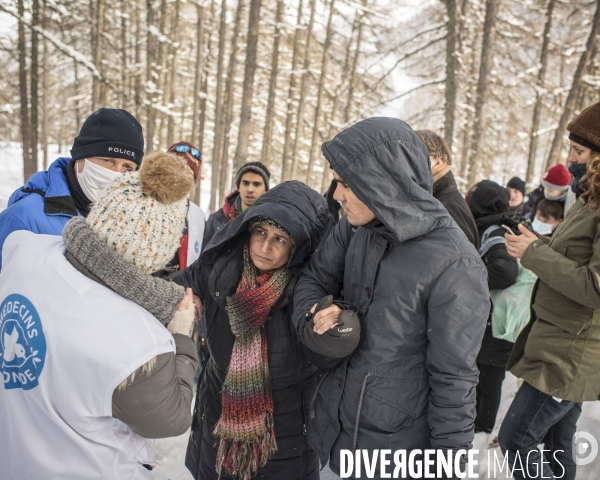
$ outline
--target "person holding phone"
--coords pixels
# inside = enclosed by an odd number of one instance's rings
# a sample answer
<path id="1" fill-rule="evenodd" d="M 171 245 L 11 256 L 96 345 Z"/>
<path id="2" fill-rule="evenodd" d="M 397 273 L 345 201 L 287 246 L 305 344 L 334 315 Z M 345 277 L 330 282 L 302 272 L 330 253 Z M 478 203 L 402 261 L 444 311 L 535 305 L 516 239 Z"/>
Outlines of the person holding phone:
<path id="1" fill-rule="evenodd" d="M 507 366 L 510 371 L 525 382 L 518 392 L 507 414 L 499 435 L 500 446 L 511 464 L 518 454 L 523 461 L 527 461 L 530 471 L 537 466 L 545 477 L 557 476 L 567 480 L 574 480 L 576 473 L 576 464 L 573 458 L 572 441 L 584 401 L 594 401 L 600 399 L 600 209 L 600 102 L 585 109 L 567 126 L 571 147 L 568 170 L 574 177 L 571 187 L 579 198 L 550 238 L 534 234 L 520 225 L 519 229 L 522 235 L 505 234 L 508 255 L 521 260 L 521 264 L 539 277 L 532 296 L 532 318 L 517 338 Z M 542 443 L 548 454 L 542 454 L 536 447 Z M 515 470 L 515 478 L 525 478 L 522 471 Z"/>

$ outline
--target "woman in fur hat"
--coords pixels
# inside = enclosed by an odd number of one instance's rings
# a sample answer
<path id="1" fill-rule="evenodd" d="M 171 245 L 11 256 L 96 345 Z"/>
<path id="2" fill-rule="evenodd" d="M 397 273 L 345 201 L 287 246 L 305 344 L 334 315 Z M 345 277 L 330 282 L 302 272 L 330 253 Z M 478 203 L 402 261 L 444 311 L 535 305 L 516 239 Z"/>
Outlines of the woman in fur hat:
<path id="1" fill-rule="evenodd" d="M 319 459 L 307 442 L 305 426 L 310 391 L 317 369 L 306 357 L 292 323 L 294 287 L 301 269 L 318 245 L 329 217 L 325 199 L 306 185 L 293 181 L 282 183 L 259 198 L 253 206 L 219 230 L 198 262 L 175 276 L 174 280 L 191 289 L 204 302 L 207 327 L 207 343 L 210 356 L 199 383 L 193 423 L 186 458 L 186 465 L 196 479 L 208 480 L 222 478 L 288 480 L 319 479 Z"/>
<path id="2" fill-rule="evenodd" d="M 539 237 L 520 226 L 521 236 L 506 234 L 506 247 L 510 255 L 521 260 L 522 266 L 532 271 L 539 279 L 532 297 L 532 314 L 530 322 L 518 337 L 506 368 L 525 381 L 510 407 L 500 431 L 499 443 L 512 466 L 518 455 L 528 471 L 538 468 L 542 477 L 553 477 L 574 480 L 576 475 L 576 466 L 572 449 L 574 435 L 582 408 L 582 402 L 599 400 L 600 394 L 600 208 L 600 102 L 584 110 L 567 126 L 571 147 L 568 170 L 575 177 L 570 187 L 579 197 L 551 237 Z M 514 470 L 515 478 L 522 478 L 523 470 Z M 546 453 L 541 453 L 537 448 L 542 442 Z"/>
<path id="3" fill-rule="evenodd" d="M 4 245 L 4 266 L 0 279 L 0 372 L 4 380 L 0 392 L 0 462 L 3 478 L 118 479 L 150 479 L 156 477 L 153 439 L 180 435 L 189 428 L 194 374 L 197 364 L 194 346 L 188 335 L 195 317 L 191 291 L 185 294 L 183 287 L 151 276 L 173 257 L 185 220 L 188 193 L 193 181 L 184 160 L 172 154 L 158 154 L 146 158 L 140 172 L 122 174 L 92 208 L 87 218 L 75 217 L 67 223 L 61 237 L 14 231 Z"/>

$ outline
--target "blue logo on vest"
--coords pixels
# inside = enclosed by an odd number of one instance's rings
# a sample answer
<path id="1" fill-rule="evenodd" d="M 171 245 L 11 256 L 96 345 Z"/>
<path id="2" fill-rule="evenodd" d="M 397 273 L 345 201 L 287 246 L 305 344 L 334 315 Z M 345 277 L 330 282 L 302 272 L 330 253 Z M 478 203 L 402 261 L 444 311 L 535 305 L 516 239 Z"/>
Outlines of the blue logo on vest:
<path id="1" fill-rule="evenodd" d="M 195 241 L 194 246 L 194 250 L 197 255 L 199 252 L 199 242 L 197 241 Z"/>
<path id="2" fill-rule="evenodd" d="M 46 355 L 46 343 L 39 314 L 33 305 L 25 296 L 13 294 L 5 298 L 0 305 L 0 371 L 5 389 L 21 388 L 25 390 L 29 390 L 37 386 L 39 377 L 43 369 Z"/>

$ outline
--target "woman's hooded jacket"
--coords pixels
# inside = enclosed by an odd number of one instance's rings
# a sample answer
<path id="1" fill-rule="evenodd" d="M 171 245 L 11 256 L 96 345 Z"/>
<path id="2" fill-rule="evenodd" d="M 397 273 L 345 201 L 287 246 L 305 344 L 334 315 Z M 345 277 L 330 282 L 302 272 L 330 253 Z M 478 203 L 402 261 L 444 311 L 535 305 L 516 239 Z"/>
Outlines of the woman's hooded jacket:
<path id="1" fill-rule="evenodd" d="M 255 217 L 268 217 L 288 231 L 296 242 L 287 266 L 293 277 L 271 311 L 266 326 L 271 384 L 274 406 L 274 427 L 278 449 L 274 457 L 259 469 L 255 478 L 279 480 L 319 479 L 319 465 L 317 455 L 308 445 L 305 432 L 306 414 L 310 389 L 317 369 L 305 355 L 304 347 L 298 342 L 292 319 L 294 288 L 301 270 L 319 244 L 328 220 L 327 202 L 321 195 L 300 182 L 291 181 L 282 183 L 261 196 L 253 206 L 220 229 L 198 261 L 174 277 L 174 281 L 192 289 L 204 302 L 208 349 L 210 357 L 199 382 L 195 412 L 186 458 L 186 465 L 196 479 L 218 479 L 215 469 L 217 448 L 213 430 L 221 414 L 221 389 L 226 376 L 235 339 L 225 309 L 227 297 L 235 293 L 241 278 L 243 263 L 243 247 L 249 237 L 249 225 Z"/>

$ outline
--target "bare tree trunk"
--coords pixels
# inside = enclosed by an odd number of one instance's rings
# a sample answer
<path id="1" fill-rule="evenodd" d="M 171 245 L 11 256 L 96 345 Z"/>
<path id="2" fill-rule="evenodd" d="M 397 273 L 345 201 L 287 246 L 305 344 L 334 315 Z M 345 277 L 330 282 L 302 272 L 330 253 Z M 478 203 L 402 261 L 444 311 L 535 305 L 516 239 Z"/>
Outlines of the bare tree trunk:
<path id="1" fill-rule="evenodd" d="M 136 34 L 135 41 L 135 56 L 136 70 L 134 86 L 135 92 L 135 107 L 136 117 L 141 121 L 140 117 L 142 105 L 142 87 L 141 76 L 142 72 L 140 68 L 141 60 L 141 14 L 142 10 L 139 5 L 140 0 L 135 0 L 135 18 L 136 26 L 135 30 Z M 150 55 L 150 50 L 148 50 L 146 55 Z"/>
<path id="2" fill-rule="evenodd" d="M 212 41 L 214 29 L 210 27 L 214 22 L 215 15 L 214 14 L 214 0 L 211 0 L 210 13 L 210 24 L 207 20 L 208 30 L 207 50 L 206 57 L 207 61 L 204 64 L 204 71 L 202 83 L 202 87 L 200 107 L 199 132 L 198 139 L 198 148 L 203 152 L 204 144 L 204 133 L 206 118 L 207 97 L 208 89 L 209 66 L 211 63 Z"/>
<path id="3" fill-rule="evenodd" d="M 205 8 L 197 3 L 196 7 L 197 11 L 196 53 L 196 60 L 195 71 L 194 88 L 193 92 L 194 96 L 193 106 L 192 123 L 191 143 L 197 146 L 198 134 L 199 136 L 198 128 L 200 97 L 202 78 L 204 54 L 204 44 L 203 40 L 204 36 L 204 28 Z"/>
<path id="4" fill-rule="evenodd" d="M 31 74 L 30 78 L 31 84 L 31 103 L 30 107 L 31 127 L 31 158 L 32 166 L 35 165 L 36 172 L 38 170 L 39 118 L 39 37 L 37 32 L 32 29 L 31 34 Z M 40 18 L 40 9 L 39 0 L 32 0 L 32 26 L 39 27 L 41 23 Z"/>
<path id="5" fill-rule="evenodd" d="M 364 25 L 364 17 L 365 13 L 363 9 L 361 15 L 359 22 L 355 54 L 353 60 L 349 81 L 347 101 L 345 110 L 344 123 L 348 123 L 351 117 L 353 104 L 355 83 L 356 83 L 356 73 L 362 40 L 362 36 Z M 363 0 L 362 4 L 363 8 L 367 6 L 367 0 Z"/>
<path id="6" fill-rule="evenodd" d="M 291 172 L 291 162 L 289 156 L 292 143 L 291 137 L 293 114 L 293 99 L 295 90 L 296 78 L 296 74 L 295 72 L 298 53 L 298 48 L 300 36 L 300 28 L 302 17 L 303 0 L 299 0 L 296 28 L 295 30 L 293 48 L 291 68 L 290 79 L 287 101 L 287 109 L 285 128 L 284 144 L 282 162 L 282 181 L 288 180 Z"/>
<path id="7" fill-rule="evenodd" d="M 319 121 L 321 113 L 322 95 L 323 90 L 327 73 L 329 50 L 331 44 L 332 30 L 332 21 L 335 11 L 335 0 L 330 0 L 329 16 L 326 31 L 326 37 L 322 55 L 321 69 L 321 73 L 318 86 L 317 101 L 315 109 L 311 142 L 309 148 L 309 160 L 306 175 L 305 183 L 310 186 L 314 165 L 314 152 L 319 125 Z"/>
<path id="8" fill-rule="evenodd" d="M 272 145 L 272 141 L 273 123 L 278 71 L 279 49 L 281 29 L 281 24 L 284 4 L 282 0 L 278 0 L 276 10 L 275 20 L 274 37 L 271 64 L 271 69 L 268 100 L 267 106 L 262 148 L 261 157 L 262 161 L 269 169 L 271 165 Z"/>
<path id="9" fill-rule="evenodd" d="M 481 144 L 483 138 L 485 133 L 486 123 L 486 113 L 487 95 L 489 87 L 489 77 L 493 59 L 493 52 L 496 29 L 495 24 L 497 0 L 486 0 L 486 12 L 483 33 L 481 59 L 477 92 L 473 133 L 469 158 L 469 171 L 468 180 L 471 184 L 476 180 Z"/>
<path id="10" fill-rule="evenodd" d="M 226 5 L 226 0 L 222 0 L 221 7 L 221 16 L 220 20 L 217 71 L 215 103 L 215 126 L 213 150 L 211 162 L 211 168 L 212 172 L 211 179 L 211 199 L 209 209 L 212 213 L 216 208 L 217 202 L 219 199 L 219 192 L 218 188 L 219 182 L 219 166 L 221 155 L 223 124 L 223 108 L 222 104 L 223 84 L 223 62 L 225 51 L 226 19 L 227 10 Z"/>
<path id="11" fill-rule="evenodd" d="M 245 68 L 241 106 L 240 121 L 236 154 L 234 160 L 234 170 L 237 171 L 247 160 L 249 148 L 249 140 L 251 129 L 251 113 L 253 92 L 254 76 L 256 68 L 256 61 L 258 41 L 261 0 L 251 0 L 250 5 Z"/>
<path id="12" fill-rule="evenodd" d="M 94 45 L 94 64 L 99 72 L 100 72 L 103 77 L 102 58 L 103 43 L 102 39 L 104 28 L 104 22 L 105 0 L 97 0 L 96 8 L 95 27 L 93 34 L 92 45 Z M 95 77 L 93 79 L 93 101 L 92 110 L 96 110 L 102 106 L 104 94 L 101 80 L 100 80 Z"/>
<path id="13" fill-rule="evenodd" d="M 179 41 L 179 22 L 180 0 L 175 0 L 175 9 L 173 23 L 171 29 L 171 39 L 172 41 L 170 50 L 171 64 L 169 72 L 170 76 L 168 86 L 170 91 L 169 96 L 169 109 L 172 111 L 168 118 L 167 139 L 166 143 L 170 144 L 175 141 L 173 137 L 174 129 L 174 121 L 173 110 L 175 99 L 176 89 L 175 91 L 177 66 L 177 45 Z M 180 121 L 183 122 L 183 115 Z"/>
<path id="14" fill-rule="evenodd" d="M 48 98 L 49 92 L 48 69 L 48 43 L 46 38 L 44 36 L 43 43 L 43 66 L 42 87 L 43 93 L 42 102 L 42 116 L 43 114 L 42 129 L 43 161 L 44 170 L 48 169 L 49 162 L 48 153 Z M 42 28 L 47 29 L 47 1 L 43 0 L 42 24 Z"/>
<path id="15" fill-rule="evenodd" d="M 127 2 L 123 2 L 122 7 L 123 10 L 121 16 L 121 55 L 122 59 L 121 78 L 121 108 L 127 109 L 127 103 L 129 98 L 127 86 L 128 80 L 128 74 L 129 72 L 128 67 L 127 50 L 128 44 L 127 40 L 128 36 L 127 31 L 127 10 L 129 3 Z"/>
<path id="16" fill-rule="evenodd" d="M 38 34 L 33 28 L 31 31 L 31 107 L 31 164 L 35 166 L 36 172 L 38 168 L 39 122 L 39 102 L 40 96 L 39 92 L 40 78 L 39 45 L 40 43 Z M 40 27 L 40 4 L 39 0 L 33 0 L 31 5 L 32 7 L 32 26 L 36 27 Z"/>
<path id="17" fill-rule="evenodd" d="M 310 47 L 312 36 L 312 31 L 314 23 L 316 0 L 312 0 L 311 3 L 310 17 L 307 29 L 305 46 L 303 70 L 296 117 L 296 130 L 292 153 L 292 167 L 291 178 L 295 179 L 297 175 L 298 163 L 298 152 L 303 134 L 303 130 L 304 122 L 303 118 L 308 85 L 308 69 L 310 65 Z"/>
<path id="18" fill-rule="evenodd" d="M 171 33 L 167 34 L 167 25 L 169 17 L 169 0 L 163 0 L 161 6 L 160 34 L 169 40 L 159 42 L 158 73 L 158 96 L 159 104 L 163 105 L 168 99 L 167 93 L 169 69 L 168 70 L 170 52 L 172 43 L 169 37 Z M 157 133 L 159 149 L 166 142 L 165 137 L 166 114 L 156 108 L 155 113 L 158 122 Z"/>
<path id="19" fill-rule="evenodd" d="M 333 103 L 329 119 L 329 128 L 327 137 L 332 139 L 334 132 L 338 128 L 334 128 L 334 122 L 336 122 L 336 115 L 343 86 L 349 75 L 351 47 L 355 32 L 361 22 L 363 15 L 363 11 L 361 11 L 356 13 L 356 15 L 352 25 L 352 28 L 348 42 L 342 71 L 339 82 L 336 87 L 333 97 Z"/>
<path id="20" fill-rule="evenodd" d="M 447 10 L 448 15 L 446 45 L 446 70 L 445 93 L 445 109 L 444 132 L 444 137 L 450 149 L 452 149 L 455 118 L 455 114 L 457 91 L 456 79 L 457 59 L 457 9 L 456 0 L 444 0 Z"/>
<path id="21" fill-rule="evenodd" d="M 39 124 L 39 37 L 36 31 L 32 28 L 31 37 L 32 46 L 31 51 L 31 109 L 30 113 L 31 119 L 31 161 L 37 172 L 38 166 Z M 41 27 L 40 12 L 40 7 L 39 0 L 32 0 L 32 27 Z"/>
<path id="22" fill-rule="evenodd" d="M 205 86 L 207 86 L 206 77 L 203 81 L 203 76 L 205 65 L 209 62 L 208 57 L 206 63 L 204 60 L 205 44 L 204 40 L 205 34 L 205 28 L 206 8 L 197 4 L 197 14 L 198 18 L 196 40 L 197 47 L 196 58 L 196 69 L 194 83 L 194 94 L 193 113 L 191 141 L 202 153 L 203 149 L 203 133 L 205 120 L 206 106 L 206 95 Z M 189 199 L 201 207 L 202 171 L 200 171 L 197 181 Z M 211 15 L 213 12 L 214 2 L 211 3 Z M 208 42 L 208 47 L 210 51 L 210 36 Z"/>
<path id="23" fill-rule="evenodd" d="M 25 183 L 37 170 L 37 164 L 32 162 L 31 151 L 31 130 L 29 106 L 26 58 L 27 58 L 26 43 L 26 36 L 23 22 L 19 20 L 18 25 L 19 74 L 20 102 L 21 138 L 23 150 L 24 166 L 23 171 Z M 24 17 L 24 0 L 18 0 L 18 14 L 20 19 Z"/>
<path id="24" fill-rule="evenodd" d="M 74 69 L 75 91 L 75 96 L 79 95 L 80 87 L 80 81 L 78 71 L 78 63 L 74 58 Z M 79 105 L 77 102 L 74 109 L 74 115 L 76 128 L 76 132 L 81 127 L 80 114 L 79 109 Z M 61 149 L 59 147 L 59 152 Z"/>
<path id="25" fill-rule="evenodd" d="M 567 125 L 573 114 L 574 107 L 579 94 L 582 79 L 590 60 L 593 51 L 595 47 L 596 37 L 598 33 L 600 24 L 600 3 L 597 3 L 596 10 L 592 24 L 590 34 L 587 40 L 586 47 L 581 56 L 572 82 L 572 86 L 570 90 L 557 128 L 555 134 L 543 171 L 556 164 L 559 159 L 559 153 L 562 147 L 563 141 L 563 136 Z"/>
<path id="26" fill-rule="evenodd" d="M 234 100 L 235 80 L 237 68 L 238 43 L 242 20 L 244 6 L 244 0 L 239 0 L 235 18 L 230 59 L 228 66 L 227 81 L 225 88 L 225 109 L 223 117 L 224 118 L 222 156 L 219 163 L 220 167 L 219 189 L 224 195 L 228 193 L 230 188 L 229 161 L 229 152 L 231 129 L 231 125 L 233 122 L 233 110 Z"/>
<path id="27" fill-rule="evenodd" d="M 540 56 L 540 67 L 536 84 L 536 97 L 530 134 L 530 141 L 528 157 L 528 161 L 526 175 L 526 184 L 530 184 L 532 180 L 535 166 L 538 137 L 537 132 L 539 128 L 541 110 L 543 97 L 542 92 L 544 85 L 547 63 L 548 51 L 553 11 L 557 0 L 549 0 L 546 12 L 546 21 L 543 34 L 543 39 Z"/>

